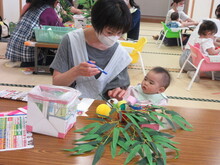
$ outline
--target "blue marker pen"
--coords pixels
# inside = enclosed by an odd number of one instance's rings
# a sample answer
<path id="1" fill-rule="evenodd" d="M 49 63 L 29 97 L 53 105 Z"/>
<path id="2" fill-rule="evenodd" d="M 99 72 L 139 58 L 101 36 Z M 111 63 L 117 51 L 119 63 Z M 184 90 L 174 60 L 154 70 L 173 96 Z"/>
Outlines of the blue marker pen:
<path id="1" fill-rule="evenodd" d="M 107 75 L 107 72 L 106 72 L 101 68 L 96 65 L 95 64 L 95 63 L 90 62 L 92 61 L 86 61 L 90 64 L 94 64 L 98 70 L 99 70 L 103 73 Z"/>

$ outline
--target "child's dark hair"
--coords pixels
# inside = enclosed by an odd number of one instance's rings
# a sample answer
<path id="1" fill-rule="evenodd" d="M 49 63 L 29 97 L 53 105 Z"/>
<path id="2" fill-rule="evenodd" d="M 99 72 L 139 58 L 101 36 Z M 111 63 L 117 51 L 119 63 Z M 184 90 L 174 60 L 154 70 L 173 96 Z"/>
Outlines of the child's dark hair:
<path id="1" fill-rule="evenodd" d="M 163 76 L 163 83 L 162 81 L 160 85 L 166 89 L 170 84 L 171 80 L 171 78 L 170 74 L 165 68 L 161 67 L 155 67 L 150 70 L 151 71 L 152 71 L 158 74 L 162 74 Z"/>
<path id="2" fill-rule="evenodd" d="M 179 16 L 178 12 L 173 12 L 171 15 L 171 20 L 174 21 L 179 19 Z"/>
<path id="3" fill-rule="evenodd" d="M 201 35 L 205 35 L 208 33 L 206 32 L 211 32 L 215 34 L 216 32 L 217 34 L 218 29 L 216 25 L 213 21 L 208 20 L 204 20 L 200 26 L 199 29 L 198 34 Z"/>
<path id="4" fill-rule="evenodd" d="M 171 4 L 172 7 L 175 2 L 176 4 L 180 2 L 184 1 L 186 0 L 173 0 L 173 2 Z"/>

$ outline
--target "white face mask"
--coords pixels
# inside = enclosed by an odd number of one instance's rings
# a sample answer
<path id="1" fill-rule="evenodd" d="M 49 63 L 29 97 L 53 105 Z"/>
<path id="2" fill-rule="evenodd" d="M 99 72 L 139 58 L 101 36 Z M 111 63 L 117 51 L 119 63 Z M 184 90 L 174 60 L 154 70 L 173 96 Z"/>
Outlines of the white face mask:
<path id="1" fill-rule="evenodd" d="M 177 12 L 178 11 L 180 12 L 184 10 L 184 5 L 180 6 L 178 6 L 177 8 Z"/>
<path id="2" fill-rule="evenodd" d="M 101 34 L 97 34 L 97 36 L 100 42 L 101 42 L 108 47 L 109 47 L 113 46 L 120 37 L 118 36 L 105 36 Z"/>

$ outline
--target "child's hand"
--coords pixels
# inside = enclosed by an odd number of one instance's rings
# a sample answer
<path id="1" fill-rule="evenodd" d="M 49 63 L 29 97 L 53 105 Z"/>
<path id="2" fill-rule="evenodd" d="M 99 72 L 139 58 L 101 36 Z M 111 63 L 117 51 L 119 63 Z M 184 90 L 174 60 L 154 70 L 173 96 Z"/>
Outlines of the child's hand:
<path id="1" fill-rule="evenodd" d="M 119 88 L 112 89 L 114 90 L 109 90 L 108 92 L 108 96 L 111 98 L 115 98 L 120 101 L 121 100 L 122 100 L 125 94 L 126 90 L 122 89 L 118 87 Z"/>

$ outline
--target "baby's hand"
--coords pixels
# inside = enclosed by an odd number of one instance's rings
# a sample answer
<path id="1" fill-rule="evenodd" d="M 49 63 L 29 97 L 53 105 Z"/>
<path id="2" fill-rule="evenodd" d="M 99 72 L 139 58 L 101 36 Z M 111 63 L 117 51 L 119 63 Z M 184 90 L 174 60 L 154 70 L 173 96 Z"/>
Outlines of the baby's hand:
<path id="1" fill-rule="evenodd" d="M 111 98 L 115 98 L 120 101 L 121 100 L 122 100 L 125 94 L 126 90 L 122 89 L 118 87 L 119 88 L 112 89 L 114 90 L 109 90 L 108 92 L 108 96 Z"/>

